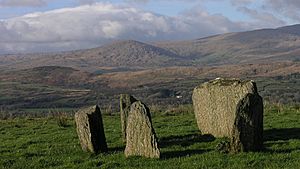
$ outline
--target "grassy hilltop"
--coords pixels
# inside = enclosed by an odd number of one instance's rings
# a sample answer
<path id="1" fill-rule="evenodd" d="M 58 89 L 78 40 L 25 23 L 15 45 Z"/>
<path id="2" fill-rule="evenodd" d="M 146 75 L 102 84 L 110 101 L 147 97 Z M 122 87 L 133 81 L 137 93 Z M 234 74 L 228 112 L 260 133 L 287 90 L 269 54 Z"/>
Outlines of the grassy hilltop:
<path id="1" fill-rule="evenodd" d="M 215 147 L 222 139 L 206 135 L 201 135 L 197 127 L 195 119 L 192 110 L 182 106 L 172 111 L 152 111 L 153 120 L 153 124 L 159 139 L 162 155 L 162 159 L 157 160 L 134 157 L 126 159 L 123 152 L 125 146 L 122 142 L 121 132 L 120 119 L 118 114 L 108 115 L 104 115 L 104 124 L 106 136 L 109 148 L 109 153 L 105 154 L 93 155 L 82 151 L 77 136 L 73 118 L 62 115 L 54 117 L 42 118 L 21 118 L 4 120 L 0 120 L 0 168 L 75 168 L 184 168 L 228 168 L 232 169 L 237 168 L 300 168 L 300 124 L 298 120 L 300 116 L 299 106 L 285 106 L 276 105 L 265 107 L 264 123 L 264 139 L 265 151 L 254 153 L 255 152 L 236 154 L 223 154 L 215 151 Z"/>

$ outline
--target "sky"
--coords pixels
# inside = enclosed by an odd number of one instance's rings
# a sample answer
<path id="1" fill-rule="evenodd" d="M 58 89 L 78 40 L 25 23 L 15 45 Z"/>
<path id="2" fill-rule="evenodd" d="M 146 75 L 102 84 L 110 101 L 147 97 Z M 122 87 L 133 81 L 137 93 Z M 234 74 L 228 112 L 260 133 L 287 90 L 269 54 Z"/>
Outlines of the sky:
<path id="1" fill-rule="evenodd" d="M 105 0 L 0 0 L 0 54 L 63 51 L 96 47 L 109 43 L 116 40 L 135 40 L 147 42 L 177 40 L 195 39 L 213 35 L 231 32 L 236 32 L 267 28 L 275 28 L 288 25 L 297 24 L 300 22 L 300 0 Z"/>

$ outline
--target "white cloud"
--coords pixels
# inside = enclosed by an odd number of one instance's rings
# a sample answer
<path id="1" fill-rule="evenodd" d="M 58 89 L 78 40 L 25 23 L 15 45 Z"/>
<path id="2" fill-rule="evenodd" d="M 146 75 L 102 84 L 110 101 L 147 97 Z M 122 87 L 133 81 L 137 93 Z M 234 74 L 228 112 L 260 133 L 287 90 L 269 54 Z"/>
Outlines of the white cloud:
<path id="1" fill-rule="evenodd" d="M 259 27 L 263 27 L 267 24 L 271 27 L 275 27 L 282 26 L 286 25 L 286 22 L 282 20 L 281 20 L 276 17 L 271 13 L 263 11 L 263 12 L 256 10 L 245 7 L 239 7 L 238 10 L 248 15 L 253 19 L 254 19 Z"/>
<path id="2" fill-rule="evenodd" d="M 45 6 L 47 4 L 45 0 L 0 0 L 0 8 L 1 6 L 4 7 L 36 7 Z"/>
<path id="3" fill-rule="evenodd" d="M 277 13 L 294 21 L 299 22 L 300 22 L 300 1 L 298 0 L 263 0 L 265 1 L 264 6 L 265 9 L 269 9 L 276 13 Z"/>
<path id="4" fill-rule="evenodd" d="M 193 39 L 226 32 L 239 31 L 257 28 L 257 23 L 235 22 L 219 14 L 211 15 L 202 8 L 196 7 L 185 12 L 175 17 L 164 16 L 128 6 L 120 5 L 115 5 L 108 3 L 93 3 L 93 4 L 70 8 L 64 8 L 46 12 L 35 13 L 0 21 L 0 53 L 23 52 L 33 52 L 69 50 L 74 49 L 95 47 L 113 40 L 126 39 L 132 39 L 146 41 L 184 39 Z"/>
<path id="5" fill-rule="evenodd" d="M 236 6 L 243 5 L 247 5 L 255 2 L 257 0 L 231 0 L 231 3 Z"/>
<path id="6" fill-rule="evenodd" d="M 96 0 L 76 0 L 79 4 L 83 5 L 84 4 L 92 4 L 98 1 Z"/>

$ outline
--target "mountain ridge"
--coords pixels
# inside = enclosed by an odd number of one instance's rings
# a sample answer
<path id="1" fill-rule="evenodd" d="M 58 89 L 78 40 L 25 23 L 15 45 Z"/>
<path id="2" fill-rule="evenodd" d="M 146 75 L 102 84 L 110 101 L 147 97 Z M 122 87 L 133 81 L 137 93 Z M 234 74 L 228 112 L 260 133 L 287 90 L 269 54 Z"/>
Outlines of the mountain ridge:
<path id="1" fill-rule="evenodd" d="M 87 71 L 92 72 L 103 69 L 123 68 L 136 69 L 146 69 L 167 67 L 174 66 L 216 66 L 221 65 L 244 64 L 250 63 L 254 64 L 271 62 L 300 61 L 300 24 L 272 29 L 263 29 L 243 32 L 229 33 L 191 40 L 166 42 L 160 42 L 146 43 L 133 40 L 117 41 L 96 48 L 57 53 L 45 54 L 7 55 L 1 56 L 0 65 L 0 70 L 11 69 L 23 69 L 44 66 L 64 66 Z"/>

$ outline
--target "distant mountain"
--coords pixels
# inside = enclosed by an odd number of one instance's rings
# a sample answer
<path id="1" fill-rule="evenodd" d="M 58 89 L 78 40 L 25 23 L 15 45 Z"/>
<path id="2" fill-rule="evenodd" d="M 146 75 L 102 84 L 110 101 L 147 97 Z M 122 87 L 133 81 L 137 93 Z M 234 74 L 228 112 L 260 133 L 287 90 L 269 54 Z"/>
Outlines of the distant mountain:
<path id="1" fill-rule="evenodd" d="M 114 69 L 118 68 L 135 69 L 140 69 L 157 68 L 175 66 L 200 66 L 236 64 L 263 63 L 275 62 L 300 61 L 300 25 L 294 25 L 275 29 L 264 29 L 245 32 L 223 34 L 194 40 L 153 43 L 149 44 L 131 40 L 127 41 L 119 41 L 97 48 L 51 54 L 42 54 L 12 55 L 0 56 L 0 70 L 30 68 L 40 66 L 64 66 L 92 72 L 103 69 Z"/>
<path id="2" fill-rule="evenodd" d="M 293 26 L 283 27 L 276 29 L 266 29 L 236 33 L 231 33 L 215 36 L 195 40 L 176 42 L 162 43 L 156 44 L 159 46 L 169 50 L 187 59 L 195 61 L 193 63 L 208 65 L 232 64 L 249 63 L 259 63 L 283 61 L 300 61 L 300 25 L 295 25 Z"/>
<path id="3" fill-rule="evenodd" d="M 172 66 L 186 62 L 180 56 L 168 50 L 153 45 L 131 40 L 126 41 L 119 41 L 97 48 L 67 52 L 65 52 L 54 54 L 45 54 L 19 55 L 12 55 L 2 56 L 0 63 L 0 65 L 8 67 L 23 68 L 29 68 L 37 66 L 64 66 L 76 68 L 85 70 L 94 71 L 100 69 L 110 69 L 111 67 L 120 68 L 148 68 L 168 66 Z"/>
<path id="4" fill-rule="evenodd" d="M 168 50 L 159 47 L 144 43 L 131 40 L 126 41 L 119 41 L 97 48 L 86 50 L 77 51 L 66 54 L 66 60 L 71 58 L 75 60 L 80 58 L 85 65 L 86 66 L 93 65 L 103 67 L 139 67 L 141 68 L 167 66 L 173 65 L 174 63 L 183 61 L 180 56 Z"/>

